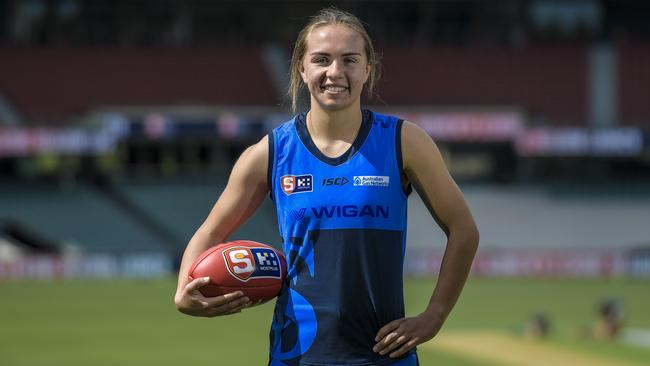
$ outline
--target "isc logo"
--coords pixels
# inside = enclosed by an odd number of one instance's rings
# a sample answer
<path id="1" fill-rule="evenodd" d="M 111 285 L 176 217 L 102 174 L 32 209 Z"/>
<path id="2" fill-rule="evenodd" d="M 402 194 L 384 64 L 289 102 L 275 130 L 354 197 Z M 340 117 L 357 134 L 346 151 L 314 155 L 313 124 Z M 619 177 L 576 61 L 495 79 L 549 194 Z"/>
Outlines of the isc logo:
<path id="1" fill-rule="evenodd" d="M 349 182 L 349 180 L 345 177 L 337 177 L 335 178 L 327 178 L 323 179 L 322 184 L 324 186 L 342 186 Z"/>
<path id="2" fill-rule="evenodd" d="M 280 262 L 276 254 L 272 249 L 264 248 L 234 247 L 223 251 L 224 259 L 230 274 L 241 281 L 246 282 L 252 278 L 281 278 L 281 273 Z"/>
<path id="3" fill-rule="evenodd" d="M 281 177 L 281 184 L 283 192 L 288 195 L 295 193 L 309 192 L 313 192 L 313 178 L 311 174 L 307 174 L 305 175 L 286 175 Z"/>

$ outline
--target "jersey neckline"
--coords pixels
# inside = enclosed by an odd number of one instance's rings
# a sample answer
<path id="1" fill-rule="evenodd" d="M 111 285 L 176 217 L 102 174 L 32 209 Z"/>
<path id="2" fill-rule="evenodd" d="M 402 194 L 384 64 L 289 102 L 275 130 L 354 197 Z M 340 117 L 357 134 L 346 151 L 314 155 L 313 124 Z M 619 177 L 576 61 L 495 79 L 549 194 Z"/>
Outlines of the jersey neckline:
<path id="1" fill-rule="evenodd" d="M 318 159 L 325 163 L 336 166 L 346 162 L 360 149 L 368 136 L 372 126 L 373 114 L 370 110 L 362 109 L 362 121 L 356 137 L 351 146 L 341 155 L 337 157 L 330 157 L 321 152 L 313 141 L 309 133 L 306 122 L 306 113 L 301 113 L 296 116 L 295 121 L 295 126 L 298 136 L 306 148 Z"/>

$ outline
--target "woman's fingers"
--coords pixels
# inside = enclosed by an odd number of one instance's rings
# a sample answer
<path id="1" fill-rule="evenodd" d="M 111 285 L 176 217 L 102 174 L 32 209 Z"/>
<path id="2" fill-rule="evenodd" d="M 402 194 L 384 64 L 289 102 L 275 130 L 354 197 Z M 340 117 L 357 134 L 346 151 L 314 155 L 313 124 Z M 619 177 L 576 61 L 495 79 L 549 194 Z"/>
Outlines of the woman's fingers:
<path id="1" fill-rule="evenodd" d="M 239 305 L 231 310 L 225 312 L 217 315 L 229 315 L 239 313 L 244 309 L 250 306 L 251 306 L 252 303 L 249 300 L 249 302 L 242 304 Z"/>
<path id="2" fill-rule="evenodd" d="M 186 284 L 185 289 L 185 291 L 189 293 L 194 291 L 198 291 L 201 287 L 209 283 L 210 279 L 209 277 L 201 277 L 193 280 Z"/>
<path id="3" fill-rule="evenodd" d="M 204 301 L 208 304 L 204 307 L 204 315 L 210 317 L 230 314 L 241 310 L 251 305 L 250 299 L 244 295 L 242 291 L 236 291 L 234 292 L 215 297 L 208 297 L 210 298 L 203 297 L 202 301 Z"/>
<path id="4" fill-rule="evenodd" d="M 198 290 L 209 282 L 209 277 L 203 277 L 192 280 L 185 287 L 184 295 L 186 306 L 180 311 L 193 315 L 211 317 L 231 314 L 239 311 L 251 305 L 250 299 L 244 295 L 243 291 L 237 291 L 214 297 L 205 297 Z"/>
<path id="5" fill-rule="evenodd" d="M 419 340 L 418 338 L 415 338 L 402 345 L 400 348 L 390 354 L 389 357 L 394 358 L 398 357 L 402 355 L 407 352 L 418 344 Z"/>
<path id="6" fill-rule="evenodd" d="M 214 297 L 204 297 L 203 299 L 208 302 L 208 307 L 216 307 L 224 305 L 236 300 L 242 298 L 244 294 L 242 291 L 237 291 Z"/>
<path id="7" fill-rule="evenodd" d="M 395 332 L 389 334 L 385 338 L 384 347 L 379 350 L 379 355 L 385 355 L 400 346 L 409 339 L 405 335 L 401 335 Z"/>
<path id="8" fill-rule="evenodd" d="M 376 343 L 377 342 L 381 341 L 384 337 L 394 330 L 398 328 L 402 320 L 403 319 L 398 319 L 388 323 L 379 330 L 375 338 Z"/>

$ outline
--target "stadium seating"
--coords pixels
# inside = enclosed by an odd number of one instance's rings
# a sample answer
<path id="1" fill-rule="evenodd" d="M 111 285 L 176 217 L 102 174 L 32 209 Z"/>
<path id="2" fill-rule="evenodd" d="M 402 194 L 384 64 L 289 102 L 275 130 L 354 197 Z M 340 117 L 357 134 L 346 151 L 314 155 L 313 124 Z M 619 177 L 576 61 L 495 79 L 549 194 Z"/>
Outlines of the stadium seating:
<path id="1" fill-rule="evenodd" d="M 162 252 L 173 254 L 181 253 L 194 232 L 203 221 L 225 186 L 225 180 L 210 180 L 192 181 L 185 179 L 155 180 L 151 178 L 118 182 L 113 189 L 120 193 L 120 198 L 129 201 L 126 205 L 113 195 L 103 193 L 98 189 L 82 184 L 66 189 L 40 184 L 17 185 L 9 182 L 2 183 L 0 187 L 0 223 L 18 225 L 34 233 L 50 246 L 63 245 L 74 245 L 84 252 L 97 253 L 115 253 Z M 245 225 L 232 235 L 231 239 L 245 239 L 261 241 L 277 246 L 280 242 L 278 234 L 275 213 L 271 202 L 267 199 L 260 209 Z M 161 234 L 169 233 L 171 237 L 162 242 L 159 233 L 153 232 L 157 227 L 166 229 Z M 130 211 L 135 211 L 139 218 L 147 220 L 150 225 L 145 225 Z"/>
<path id="2" fill-rule="evenodd" d="M 77 246 L 82 252 L 99 253 L 115 253 L 164 252 L 166 248 L 160 245 L 153 236 L 135 223 L 111 202 L 93 190 L 82 185 L 65 189 L 39 184 L 20 185 L 4 183 L 0 186 L 0 220 L 9 220 L 26 225 L 38 235 L 47 238 L 56 244 Z"/>
<path id="3" fill-rule="evenodd" d="M 227 174 L 222 173 L 223 180 L 194 181 L 170 180 L 152 182 L 134 181 L 120 183 L 117 187 L 131 202 L 149 215 L 156 221 L 173 232 L 175 237 L 179 238 L 178 249 L 183 249 L 200 224 L 204 221 L 217 199 L 225 187 Z M 277 246 L 280 242 L 274 208 L 267 198 L 260 208 L 230 239 L 245 239 L 258 241 Z M 275 242 L 269 241 L 275 238 Z"/>
<path id="4" fill-rule="evenodd" d="M 279 100 L 267 73 L 260 49 L 255 47 L 241 48 L 200 48 L 196 49 L 172 48 L 148 49 L 138 48 L 41 48 L 0 47 L 0 89 L 28 123 L 51 125 L 69 123 L 70 119 L 98 106 L 189 105 L 275 105 Z"/>
<path id="5" fill-rule="evenodd" d="M 75 117 L 99 106 L 195 105 L 274 106 L 281 102 L 283 91 L 273 84 L 275 70 L 264 60 L 263 47 L 161 48 L 27 48 L 2 46 L 0 50 L 3 65 L 0 69 L 0 91 L 27 123 L 52 125 L 68 123 Z M 489 46 L 451 47 L 413 47 L 379 46 L 385 73 L 378 92 L 386 104 L 393 106 L 516 106 L 524 109 L 534 124 L 579 126 L 589 123 L 589 44 L 574 44 L 530 45 L 520 48 Z M 647 124 L 650 115 L 643 90 L 650 83 L 648 45 L 631 43 L 617 47 L 619 88 L 618 97 L 621 125 Z"/>
<path id="6" fill-rule="evenodd" d="M 631 126 L 639 126 L 649 130 L 650 128 L 650 105 L 648 102 L 649 97 L 650 73 L 650 45 L 641 43 L 633 43 L 629 44 L 625 44 L 619 47 L 619 87 L 618 100 L 620 111 L 621 122 L 626 125 Z"/>
<path id="7" fill-rule="evenodd" d="M 584 125 L 587 121 L 587 48 L 583 45 L 532 46 L 521 49 L 490 47 L 446 48 L 388 48 L 383 50 L 383 64 L 385 72 L 379 93 L 388 105 L 486 106 L 521 106 L 535 122 L 559 125 Z"/>
<path id="8" fill-rule="evenodd" d="M 590 186 L 574 184 L 552 185 L 547 184 L 510 186 L 482 185 L 463 185 L 463 192 L 481 232 L 480 250 L 501 248 L 508 249 L 584 249 L 619 249 L 647 245 L 649 241 L 647 219 L 650 215 L 650 189 L 641 185 L 633 186 L 609 184 Z M 428 247 L 444 248 L 445 238 L 416 194 L 412 194 L 409 203 L 409 231 L 407 248 Z"/>

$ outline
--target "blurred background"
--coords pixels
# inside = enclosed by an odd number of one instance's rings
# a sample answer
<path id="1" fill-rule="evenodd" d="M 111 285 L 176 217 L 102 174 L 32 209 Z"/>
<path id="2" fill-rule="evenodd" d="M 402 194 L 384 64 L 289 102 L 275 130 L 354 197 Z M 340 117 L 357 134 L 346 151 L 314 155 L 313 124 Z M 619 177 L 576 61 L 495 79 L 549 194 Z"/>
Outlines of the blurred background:
<path id="1" fill-rule="evenodd" d="M 422 364 L 469 365 L 650 365 L 650 53 L 650 2 L 629 0 L 245 1 L 167 0 L 0 0 L 0 299 L 0 362 L 4 365 L 49 364 L 175 364 L 186 362 L 237 365 L 264 364 L 272 304 L 249 310 L 250 314 L 203 322 L 176 314 L 172 302 L 176 271 L 185 245 L 224 189 L 231 166 L 242 151 L 292 115 L 286 93 L 293 42 L 311 14 L 332 4 L 363 19 L 381 57 L 384 72 L 376 98 L 364 98 L 365 107 L 416 122 L 436 140 L 480 227 L 481 243 L 467 288 L 439 338 L 420 347 Z M 409 235 L 405 267 L 407 311 L 415 314 L 427 304 L 444 251 L 445 238 L 415 192 L 409 199 Z M 230 239 L 247 239 L 280 246 L 274 208 L 270 200 Z M 177 347 L 154 352 L 165 341 Z M 179 344 L 178 333 L 194 334 Z M 250 323 L 256 334 L 238 330 Z M 214 329 L 234 330 L 228 338 Z M 513 349 L 510 357 L 494 349 Z M 207 346 L 219 357 L 205 355 Z M 43 300 L 51 310 L 43 313 Z M 247 353 L 254 346 L 259 355 Z"/>

